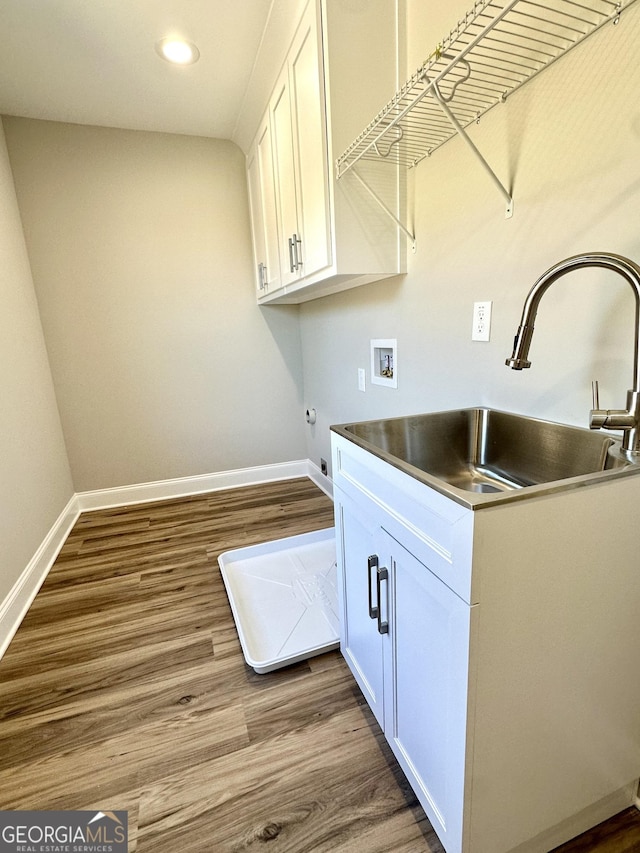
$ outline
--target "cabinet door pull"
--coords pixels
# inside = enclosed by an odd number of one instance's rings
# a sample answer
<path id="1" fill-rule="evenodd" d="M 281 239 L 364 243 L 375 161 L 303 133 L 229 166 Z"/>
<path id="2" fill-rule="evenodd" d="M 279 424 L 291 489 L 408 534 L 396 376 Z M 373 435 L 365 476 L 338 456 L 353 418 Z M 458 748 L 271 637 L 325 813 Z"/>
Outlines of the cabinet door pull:
<path id="1" fill-rule="evenodd" d="M 293 236 L 295 256 L 295 267 L 298 271 L 302 266 L 302 260 L 301 245 L 302 241 L 300 237 L 294 232 Z"/>
<path id="2" fill-rule="evenodd" d="M 372 594 L 372 577 L 371 573 L 374 568 L 377 573 L 378 565 L 378 559 L 377 555 L 370 555 L 368 559 L 367 571 L 368 575 L 368 600 L 369 614 L 370 618 L 374 620 L 378 618 L 379 607 L 373 605 Z M 379 603 L 379 596 L 378 601 Z"/>
<path id="3" fill-rule="evenodd" d="M 295 272 L 296 268 L 294 260 L 294 239 L 289 237 L 288 242 L 289 253 L 290 267 L 290 271 L 291 273 Z"/>
<path id="4" fill-rule="evenodd" d="M 385 634 L 389 632 L 389 625 L 388 621 L 382 621 L 381 590 L 381 581 L 387 581 L 387 590 L 386 611 L 388 617 L 388 581 L 389 577 L 387 568 L 378 566 L 376 574 L 376 584 L 378 604 L 377 623 L 378 621 L 377 629 L 380 634 Z"/>

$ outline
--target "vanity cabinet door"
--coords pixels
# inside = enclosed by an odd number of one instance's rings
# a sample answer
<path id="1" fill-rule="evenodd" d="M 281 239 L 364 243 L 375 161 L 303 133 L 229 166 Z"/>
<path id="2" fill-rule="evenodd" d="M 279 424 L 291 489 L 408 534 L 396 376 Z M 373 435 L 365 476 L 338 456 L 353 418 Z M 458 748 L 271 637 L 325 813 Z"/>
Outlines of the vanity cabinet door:
<path id="1" fill-rule="evenodd" d="M 341 609 L 341 651 L 380 726 L 384 729 L 383 635 L 379 633 L 377 615 L 371 615 L 377 604 L 376 563 L 376 544 L 379 538 L 379 528 L 374 519 L 359 507 L 339 490 L 334 491 L 338 572 L 338 592 Z"/>
<path id="2" fill-rule="evenodd" d="M 390 633 L 385 648 L 385 693 L 389 700 L 393 699 L 393 711 L 385 715 L 385 735 L 447 851 L 461 850 L 464 793 L 470 624 L 473 609 L 398 542 L 386 536 L 390 563 Z"/>

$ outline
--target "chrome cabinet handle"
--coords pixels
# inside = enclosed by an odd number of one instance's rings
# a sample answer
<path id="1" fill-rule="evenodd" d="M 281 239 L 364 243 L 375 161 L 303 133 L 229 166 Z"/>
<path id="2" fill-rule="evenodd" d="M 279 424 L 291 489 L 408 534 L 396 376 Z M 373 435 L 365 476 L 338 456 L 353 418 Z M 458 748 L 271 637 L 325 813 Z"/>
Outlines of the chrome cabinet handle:
<path id="1" fill-rule="evenodd" d="M 292 273 L 298 270 L 302 267 L 302 260 L 301 247 L 302 239 L 295 233 L 293 233 L 292 237 L 288 238 L 288 242 L 290 266 L 290 272 Z"/>
<path id="2" fill-rule="evenodd" d="M 290 268 L 291 273 L 295 272 L 296 266 L 294 260 L 294 242 L 293 238 L 289 238 L 288 241 L 289 252 Z"/>
<path id="3" fill-rule="evenodd" d="M 302 267 L 302 260 L 301 245 L 302 241 L 300 237 L 295 233 L 293 235 L 293 239 L 295 258 L 295 265 L 296 271 Z"/>
<path id="4" fill-rule="evenodd" d="M 371 573 L 373 568 L 377 573 L 378 565 L 378 559 L 377 555 L 372 555 L 368 557 L 367 565 L 368 581 L 368 600 L 369 614 L 370 618 L 374 620 L 378 618 L 379 606 L 374 606 L 372 598 L 372 577 Z"/>
<path id="5" fill-rule="evenodd" d="M 388 581 L 389 577 L 387 568 L 383 567 L 378 567 L 376 573 L 376 587 L 378 603 L 377 623 L 378 623 L 377 627 L 379 634 L 385 634 L 389 632 L 389 625 L 388 621 L 382 621 L 381 592 L 381 581 L 387 581 L 387 590 L 386 611 L 388 617 Z"/>
<path id="6" fill-rule="evenodd" d="M 258 264 L 258 267 L 259 289 L 264 289 L 266 285 L 266 265 L 262 262 Z"/>

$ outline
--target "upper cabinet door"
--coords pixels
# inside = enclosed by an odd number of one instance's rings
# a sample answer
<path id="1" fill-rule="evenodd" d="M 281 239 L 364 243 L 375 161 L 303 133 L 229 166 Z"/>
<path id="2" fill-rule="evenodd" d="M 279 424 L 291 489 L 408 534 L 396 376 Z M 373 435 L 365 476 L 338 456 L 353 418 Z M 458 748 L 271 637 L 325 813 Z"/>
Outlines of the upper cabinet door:
<path id="1" fill-rule="evenodd" d="M 257 294 L 259 298 L 282 287 L 278 246 L 275 192 L 273 178 L 272 146 L 268 113 L 260 127 L 258 134 L 247 159 L 247 169 L 249 200 L 253 242 Z"/>
<path id="2" fill-rule="evenodd" d="M 277 212 L 279 253 L 282 260 L 282 280 L 285 285 L 296 281 L 300 276 L 300 265 L 296 258 L 296 254 L 301 249 L 298 242 L 301 238 L 298 220 L 296 191 L 291 99 L 289 80 L 289 70 L 286 66 L 278 81 L 271 103 L 271 116 L 275 193 Z"/>
<path id="3" fill-rule="evenodd" d="M 259 162 L 255 143 L 247 157 L 247 175 L 250 215 L 252 231 L 256 285 L 258 297 L 264 296 L 265 292 L 264 270 L 266 253 L 265 249 L 264 226 L 262 211 L 262 200 L 261 196 Z"/>
<path id="4" fill-rule="evenodd" d="M 278 216 L 279 245 L 283 285 L 291 284 L 328 266 L 331 260 L 329 190 L 324 85 L 321 44 L 315 3 L 310 3 L 298 29 L 285 66 L 276 86 L 271 103 L 271 118 L 273 138 L 275 192 Z"/>
<path id="5" fill-rule="evenodd" d="M 301 249 L 302 275 L 309 276 L 328 266 L 331 261 L 330 206 L 324 78 L 321 37 L 319 31 L 316 3 L 310 3 L 300 25 L 291 49 L 289 77 L 291 93 L 292 123 L 294 142 L 299 229 L 303 238 Z"/>
<path id="6" fill-rule="evenodd" d="M 265 267 L 262 271 L 262 277 L 266 290 L 270 293 L 282 287 L 281 264 L 278 240 L 277 217 L 273 163 L 273 156 L 270 121 L 268 113 L 258 133 L 256 148 L 256 154 L 259 165 L 260 185 L 260 193 L 262 201 L 262 214 L 263 222 Z"/>

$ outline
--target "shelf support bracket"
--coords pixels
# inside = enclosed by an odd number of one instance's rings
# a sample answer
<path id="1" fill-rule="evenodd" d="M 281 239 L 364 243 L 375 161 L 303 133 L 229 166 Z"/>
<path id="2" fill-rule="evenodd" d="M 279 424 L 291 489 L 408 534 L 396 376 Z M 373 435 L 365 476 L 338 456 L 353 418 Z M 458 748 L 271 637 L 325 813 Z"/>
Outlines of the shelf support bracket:
<path id="1" fill-rule="evenodd" d="M 457 132 L 467 145 L 500 192 L 506 201 L 506 209 L 505 218 L 511 218 L 513 215 L 513 199 L 511 193 L 505 188 L 465 130 L 456 118 L 439 90 L 437 82 L 433 81 L 430 84 L 434 96 L 445 114 Z"/>
<path id="2" fill-rule="evenodd" d="M 368 192 L 371 197 L 378 205 L 394 222 L 409 239 L 411 243 L 412 250 L 415 254 L 416 248 L 416 239 L 414 234 L 398 219 L 394 213 L 380 197 L 375 192 L 354 168 L 352 167 L 350 171 L 364 189 Z"/>

